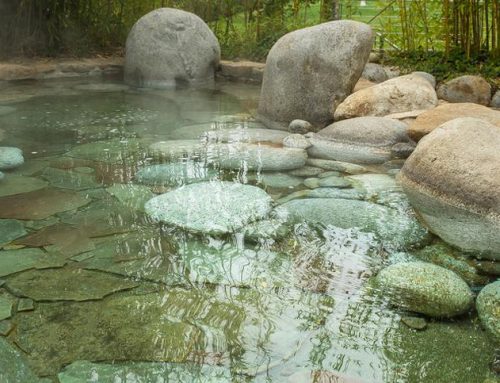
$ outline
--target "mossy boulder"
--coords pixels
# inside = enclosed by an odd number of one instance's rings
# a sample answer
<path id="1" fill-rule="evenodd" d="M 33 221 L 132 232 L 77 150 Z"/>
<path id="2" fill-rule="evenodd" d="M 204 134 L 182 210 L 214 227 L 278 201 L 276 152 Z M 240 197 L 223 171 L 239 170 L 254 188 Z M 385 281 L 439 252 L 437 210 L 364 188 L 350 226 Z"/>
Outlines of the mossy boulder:
<path id="1" fill-rule="evenodd" d="M 497 342 L 500 342 L 500 280 L 496 281 L 496 282 L 489 284 L 482 289 L 477 298 L 476 303 L 476 307 L 482 324 L 495 338 Z"/>
<path id="2" fill-rule="evenodd" d="M 433 317 L 451 317 L 465 313 L 471 308 L 473 301 L 473 295 L 467 284 L 456 274 L 449 270 L 432 264 L 421 262 L 407 262 L 394 264 L 384 269 L 377 275 L 375 282 L 393 305 L 410 311 L 424 314 Z"/>

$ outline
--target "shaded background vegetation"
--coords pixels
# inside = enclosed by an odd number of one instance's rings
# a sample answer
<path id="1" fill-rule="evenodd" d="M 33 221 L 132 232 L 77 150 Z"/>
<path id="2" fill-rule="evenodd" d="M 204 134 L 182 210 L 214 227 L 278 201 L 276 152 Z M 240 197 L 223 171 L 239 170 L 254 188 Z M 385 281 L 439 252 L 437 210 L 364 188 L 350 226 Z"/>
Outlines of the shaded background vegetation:
<path id="1" fill-rule="evenodd" d="M 372 25 L 377 35 L 376 48 L 390 52 L 394 61 L 414 65 L 423 64 L 420 69 L 449 70 L 451 66 L 465 67 L 472 65 L 479 65 L 486 68 L 495 76 L 500 56 L 500 0 L 320 0 L 0 0 L 0 54 L 2 58 L 20 56 L 81 56 L 122 53 L 127 34 L 137 18 L 158 7 L 177 7 L 196 13 L 208 23 L 219 39 L 224 57 L 263 60 L 276 40 L 289 31 L 338 18 L 347 18 L 363 21 Z"/>

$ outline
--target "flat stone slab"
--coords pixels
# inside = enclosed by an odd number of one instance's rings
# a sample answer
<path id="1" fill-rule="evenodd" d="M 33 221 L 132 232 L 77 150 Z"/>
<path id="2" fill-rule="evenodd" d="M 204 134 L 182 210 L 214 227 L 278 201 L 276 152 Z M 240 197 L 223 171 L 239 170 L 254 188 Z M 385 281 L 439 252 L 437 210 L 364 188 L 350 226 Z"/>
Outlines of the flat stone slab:
<path id="1" fill-rule="evenodd" d="M 0 277 L 2 277 L 22 271 L 34 268 L 38 268 L 41 269 L 51 267 L 60 267 L 64 265 L 65 261 L 58 257 L 47 253 L 39 249 L 31 248 L 24 248 L 26 249 L 0 251 Z"/>
<path id="2" fill-rule="evenodd" d="M 185 186 L 154 198 L 147 202 L 145 207 L 146 211 L 154 220 L 182 228 L 189 231 L 211 234 L 221 234 L 233 232 L 239 229 L 249 222 L 264 218 L 268 215 L 271 209 L 271 197 L 261 189 L 257 187 L 228 182 L 203 182 Z"/>
<path id="3" fill-rule="evenodd" d="M 205 154 L 206 150 L 206 145 L 199 140 L 169 140 L 167 141 L 162 141 L 154 143 L 149 146 L 149 151 L 151 155 L 156 156 L 168 158 L 179 158 L 191 156 L 200 156 Z"/>
<path id="4" fill-rule="evenodd" d="M 0 321 L 10 318 L 12 314 L 12 305 L 13 307 L 12 301 L 4 297 L 0 296 Z"/>
<path id="5" fill-rule="evenodd" d="M 47 167 L 40 176 L 49 182 L 51 186 L 64 189 L 75 190 L 83 190 L 95 188 L 102 186 L 98 183 L 97 183 L 93 175 L 70 170 L 64 170 L 55 168 Z"/>
<path id="6" fill-rule="evenodd" d="M 14 175 L 8 175 L 0 184 L 0 197 L 19 194 L 26 193 L 42 189 L 48 186 L 47 182 L 41 179 L 33 177 L 29 177 Z"/>
<path id="7" fill-rule="evenodd" d="M 136 362 L 105 364 L 103 363 L 94 363 L 86 361 L 79 361 L 66 366 L 62 372 L 58 374 L 59 383 L 87 383 L 93 380 L 95 376 L 99 376 L 99 381 L 106 382 L 161 382 L 176 383 L 193 382 L 214 383 L 234 383 L 230 372 L 226 367 L 192 364 L 183 363 L 181 364 L 172 363 L 146 362 Z"/>
<path id="8" fill-rule="evenodd" d="M 143 148 L 140 142 L 134 139 L 130 139 L 128 140 L 116 140 L 93 142 L 76 146 L 68 152 L 66 154 L 67 156 L 75 158 L 111 163 L 121 163 L 127 160 L 127 159 L 140 157 L 143 153 Z"/>
<path id="9" fill-rule="evenodd" d="M 148 187 L 142 185 L 126 184 L 116 184 L 106 189 L 107 192 L 116 198 L 124 205 L 134 210 L 143 211 L 145 203 L 149 200 L 155 196 Z"/>
<path id="10" fill-rule="evenodd" d="M 21 353 L 3 337 L 0 337 L 0 382 L 11 383 L 17 382 L 30 383 L 41 383 L 40 379 L 32 372 Z"/>
<path id="11" fill-rule="evenodd" d="M 9 289 L 19 295 L 30 298 L 36 301 L 83 301 L 101 299 L 111 294 L 119 291 L 131 289 L 138 286 L 138 284 L 115 275 L 80 269 L 73 270 L 61 269 L 50 269 L 46 270 L 35 270 L 27 271 L 12 277 L 6 282 Z"/>
<path id="12" fill-rule="evenodd" d="M 266 142 L 276 144 L 281 144 L 284 138 L 290 134 L 284 131 L 262 128 L 238 128 L 236 129 L 223 129 L 207 131 L 202 134 L 202 138 L 206 139 L 208 142 L 235 143 L 239 142 L 248 143 Z"/>
<path id="13" fill-rule="evenodd" d="M 8 219 L 0 219 L 0 246 L 7 244 L 14 240 L 27 234 L 23 224 L 20 221 Z"/>
<path id="14" fill-rule="evenodd" d="M 0 218 L 8 218 L 26 220 L 39 220 L 47 218 L 57 213 L 79 208 L 89 203 L 91 200 L 71 191 L 61 191 L 57 189 L 46 188 L 44 189 L 22 194 L 7 196 L 0 199 Z"/>

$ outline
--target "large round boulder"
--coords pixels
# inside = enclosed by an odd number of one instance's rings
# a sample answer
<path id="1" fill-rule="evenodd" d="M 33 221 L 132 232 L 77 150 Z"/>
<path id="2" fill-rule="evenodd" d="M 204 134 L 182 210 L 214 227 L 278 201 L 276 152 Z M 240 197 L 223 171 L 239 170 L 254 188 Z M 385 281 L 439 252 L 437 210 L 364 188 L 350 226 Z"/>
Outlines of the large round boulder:
<path id="1" fill-rule="evenodd" d="M 439 86 L 437 92 L 439 98 L 454 103 L 475 103 L 487 106 L 490 104 L 491 98 L 491 87 L 485 79 L 479 76 L 465 75 L 451 80 Z"/>
<path id="2" fill-rule="evenodd" d="M 264 218 L 271 212 L 271 197 L 263 190 L 258 187 L 229 182 L 202 182 L 185 186 L 155 197 L 147 202 L 145 206 L 146 213 L 154 220 L 192 232 L 218 235 L 233 232 L 242 228 L 250 222 Z"/>
<path id="3" fill-rule="evenodd" d="M 407 125 L 399 121 L 381 117 L 359 117 L 334 123 L 315 134 L 310 136 L 309 139 L 312 146 L 308 150 L 309 155 L 313 157 L 356 163 L 374 164 L 379 163 L 383 163 L 391 159 L 391 150 L 394 145 L 400 143 L 406 143 L 411 142 L 406 132 Z"/>
<path id="4" fill-rule="evenodd" d="M 438 102 L 437 96 L 434 88 L 429 81 L 417 74 L 403 76 L 394 78 L 368 88 L 362 89 L 354 93 L 345 99 L 336 109 L 334 115 L 334 120 L 341 120 L 365 116 L 379 116 L 381 117 L 396 113 L 407 112 L 417 110 L 425 110 L 434 108 Z"/>
<path id="5" fill-rule="evenodd" d="M 462 314 L 469 310 L 473 303 L 473 295 L 467 284 L 455 273 L 442 267 L 430 263 L 420 262 L 395 263 L 382 270 L 377 276 L 375 280 L 381 291 L 393 305 L 407 310 L 424 314 L 433 317 L 451 317 Z"/>
<path id="6" fill-rule="evenodd" d="M 408 131 L 408 133 L 413 140 L 417 141 L 438 127 L 446 122 L 457 118 L 468 117 L 481 119 L 499 127 L 500 129 L 500 112 L 484 106 L 472 103 L 448 103 L 439 106 L 431 110 L 425 111 L 417 116 L 415 121 L 410 124 Z"/>
<path id="7" fill-rule="evenodd" d="M 476 307 L 482 324 L 495 338 L 500 343 L 500 280 L 499 280 L 484 287 L 479 294 L 476 301 Z"/>
<path id="8" fill-rule="evenodd" d="M 373 41 L 372 30 L 367 24 L 345 20 L 330 22 L 292 32 L 282 37 L 272 48 L 267 58 L 258 112 L 260 119 L 270 127 L 286 130 L 290 122 L 296 119 L 306 120 L 316 126 L 324 127 L 332 120 L 332 110 L 350 94 L 361 75 L 370 53 Z"/>
<path id="9" fill-rule="evenodd" d="M 489 259 L 500 260 L 500 128 L 482 120 L 470 118 L 459 118 L 444 124 L 422 139 L 415 150 L 406 162 L 399 175 L 399 180 L 411 203 L 431 230 L 445 241 L 463 250 Z"/>
<path id="10" fill-rule="evenodd" d="M 139 19 L 133 27 L 127 39 L 126 46 L 125 73 L 125 81 L 132 86 L 159 88 L 180 86 L 203 83 L 212 80 L 220 60 L 220 48 L 217 38 L 203 20 L 194 14 L 177 9 L 161 8 L 151 12 Z"/>

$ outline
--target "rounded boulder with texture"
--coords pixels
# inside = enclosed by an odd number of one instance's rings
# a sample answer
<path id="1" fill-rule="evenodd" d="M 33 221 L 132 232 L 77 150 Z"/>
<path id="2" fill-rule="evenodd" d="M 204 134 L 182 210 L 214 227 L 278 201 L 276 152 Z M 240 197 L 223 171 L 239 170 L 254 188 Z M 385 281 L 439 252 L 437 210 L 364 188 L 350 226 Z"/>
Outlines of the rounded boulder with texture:
<path id="1" fill-rule="evenodd" d="M 482 324 L 495 338 L 497 342 L 500 342 L 500 280 L 483 287 L 476 300 L 476 307 Z"/>
<path id="2" fill-rule="evenodd" d="M 409 143 L 410 140 L 406 132 L 407 125 L 399 121 L 381 117 L 360 117 L 334 123 L 315 134 L 310 139 L 312 146 L 308 150 L 309 155 L 313 157 L 356 163 L 364 163 L 368 164 L 383 163 L 391 159 L 391 150 L 394 145 L 400 143 Z"/>
<path id="3" fill-rule="evenodd" d="M 375 280 L 380 289 L 382 294 L 388 298 L 391 304 L 400 308 L 434 317 L 451 317 L 465 313 L 473 306 L 473 295 L 467 284 L 455 273 L 442 267 L 430 263 L 420 262 L 403 262 L 391 265 L 381 271 L 377 276 Z"/>
<path id="4" fill-rule="evenodd" d="M 334 115 L 335 121 L 365 116 L 377 116 L 381 117 L 396 113 L 408 112 L 415 110 L 425 110 L 434 108 L 438 103 L 437 95 L 431 83 L 419 75 L 414 74 L 394 78 L 373 86 L 358 91 L 352 94 L 343 101 L 336 109 Z"/>
<path id="5" fill-rule="evenodd" d="M 156 197 L 148 201 L 145 205 L 145 211 L 154 220 L 192 232 L 218 235 L 233 232 L 240 229 L 250 222 L 264 218 L 271 212 L 271 197 L 264 191 L 258 187 L 229 182 L 201 182 L 182 187 Z"/>
<path id="6" fill-rule="evenodd" d="M 12 147 L 0 147 L 0 170 L 6 170 L 13 169 L 20 166 L 24 163 L 24 159 L 22 151 L 18 148 Z"/>
<path id="7" fill-rule="evenodd" d="M 160 8 L 149 13 L 137 21 L 127 38 L 126 47 L 125 70 L 125 80 L 128 84 L 139 87 L 166 88 L 204 83 L 213 80 L 220 60 L 220 48 L 217 38 L 203 20 L 194 14 L 180 10 L 168 8 Z"/>
<path id="8" fill-rule="evenodd" d="M 460 118 L 445 123 L 421 140 L 415 150 L 405 163 L 398 177 L 400 182 L 410 201 L 430 230 L 448 243 L 478 256 L 500 261 L 500 128 L 485 121 L 471 118 Z"/>
<path id="9" fill-rule="evenodd" d="M 434 130 L 434 129 L 448 121 L 458 118 L 463 118 L 468 117 L 481 119 L 499 127 L 500 129 L 500 112 L 484 106 L 472 103 L 448 103 L 439 106 L 433 109 L 419 114 L 414 122 L 410 124 L 408 131 L 409 136 L 414 140 L 417 141 Z"/>
<path id="10" fill-rule="evenodd" d="M 489 106 L 491 99 L 491 87 L 485 79 L 479 76 L 465 75 L 451 80 L 439 86 L 437 92 L 439 98 L 454 103 L 464 103 L 469 102 Z"/>
<path id="11" fill-rule="evenodd" d="M 383 66 L 380 65 L 375 63 L 367 63 L 363 71 L 362 76 L 365 79 L 375 83 L 380 83 L 385 81 L 389 79 L 386 72 Z"/>
<path id="12" fill-rule="evenodd" d="M 259 118 L 269 127 L 287 130 L 290 122 L 296 119 L 306 120 L 315 126 L 323 127 L 332 120 L 332 110 L 350 94 L 361 75 L 372 48 L 373 36 L 371 28 L 363 23 L 343 20 L 330 22 L 288 33 L 275 44 L 268 55 L 264 75 L 258 112 Z"/>

